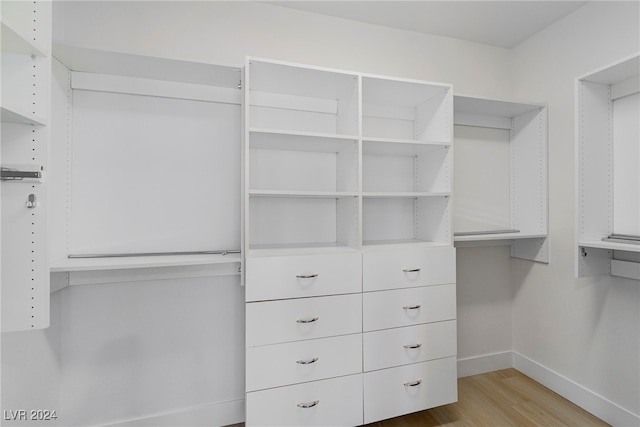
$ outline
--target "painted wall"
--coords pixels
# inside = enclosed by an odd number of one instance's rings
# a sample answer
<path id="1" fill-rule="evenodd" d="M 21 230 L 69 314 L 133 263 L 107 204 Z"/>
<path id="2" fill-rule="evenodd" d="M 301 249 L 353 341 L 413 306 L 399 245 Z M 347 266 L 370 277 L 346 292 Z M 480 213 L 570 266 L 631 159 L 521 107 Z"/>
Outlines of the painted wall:
<path id="1" fill-rule="evenodd" d="M 513 92 L 515 98 L 544 100 L 549 103 L 550 211 L 550 243 L 551 263 L 547 265 L 534 264 L 513 260 L 513 351 L 636 415 L 640 416 L 640 287 L 638 282 L 621 278 L 596 278 L 574 279 L 574 196 L 575 192 L 574 175 L 574 78 L 640 51 L 639 2 L 629 2 L 592 2 L 527 40 L 512 50 L 511 61 Z"/>
<path id="2" fill-rule="evenodd" d="M 564 83 L 554 80 L 555 63 L 543 63 L 542 39 L 560 51 L 567 35 L 551 31 L 536 44 L 537 37 L 511 52 L 505 49 L 342 20 L 252 2 L 75 2 L 57 2 L 54 6 L 54 42 L 78 46 L 234 66 L 242 66 L 244 54 L 350 70 L 453 83 L 456 93 L 497 98 L 509 98 L 511 72 L 516 78 L 513 92 L 524 101 L 550 101 L 550 110 L 562 105 L 563 116 L 551 115 L 552 264 L 547 266 L 511 260 L 505 247 L 465 248 L 458 251 L 458 296 L 459 358 L 469 359 L 516 350 L 575 379 L 581 379 L 579 369 L 592 388 L 633 411 L 633 394 L 622 397 L 623 391 L 615 391 L 609 361 L 616 350 L 604 349 L 606 339 L 613 339 L 638 359 L 637 342 L 625 334 L 607 332 L 606 328 L 624 322 L 638 322 L 632 282 L 614 287 L 609 282 L 575 282 L 572 275 L 573 252 L 571 202 L 562 199 L 573 191 L 571 179 L 559 175 L 573 164 L 571 124 L 562 124 L 563 133 L 556 130 L 560 122 L 572 117 L 572 97 L 556 100 L 558 90 L 567 96 L 572 90 L 573 72 L 567 68 Z M 70 425 L 111 423 L 158 414 L 160 402 L 166 414 L 202 404 L 191 390 L 182 389 L 176 399 L 171 398 L 171 380 L 152 381 L 154 369 L 174 370 L 188 376 L 198 374 L 206 365 L 185 361 L 185 353 L 158 362 L 152 355 L 171 350 L 171 344 L 192 346 L 200 354 L 218 344 L 217 363 L 245 358 L 238 344 L 243 330 L 241 289 L 232 284 L 210 289 L 198 282 L 190 284 L 161 281 L 134 284 L 96 285 L 61 290 L 59 297 L 65 314 L 51 332 L 59 336 L 63 347 L 50 349 L 60 360 L 60 408 Z M 195 303 L 202 295 L 213 300 L 234 319 L 229 325 L 238 338 L 224 351 L 219 348 L 227 337 L 220 327 L 212 329 L 209 324 L 220 319 L 199 305 L 201 324 L 180 320 L 179 325 L 189 324 L 189 339 L 182 336 L 184 331 L 173 329 L 162 313 L 182 316 L 173 301 L 157 294 L 159 290 Z M 244 381 L 239 376 L 225 384 L 230 393 L 207 392 L 208 404 L 235 398 Z M 580 28 L 581 19 L 593 19 L 598 14 L 590 9 L 586 16 L 570 17 L 566 28 Z M 529 79 L 528 61 L 538 69 L 554 65 L 541 73 L 549 79 Z M 576 360 L 583 360 L 592 344 L 598 348 L 586 367 L 576 368 Z M 145 306 L 145 294 L 150 296 L 149 318 L 139 319 L 138 309 Z M 8 358 L 3 341 L 3 364 L 12 363 L 19 352 Z M 622 367 L 633 373 L 633 365 L 627 358 Z M 116 397 L 121 404 L 117 408 L 106 403 Z M 596 329 L 599 344 L 588 341 Z M 83 406 L 74 401 L 75 396 L 84 396 Z M 606 324 L 597 322 L 604 309 Z M 530 88 L 515 90 L 522 81 Z M 579 298 L 579 314 L 572 309 Z M 634 27 L 627 18 L 622 27 Z M 589 377 L 603 374 L 604 381 Z M 7 391 L 18 384 L 4 384 Z M 590 326 L 583 332 L 583 319 Z M 545 88 L 545 80 L 556 89 Z M 126 341 L 135 342 L 133 351 Z M 115 310 L 115 320 L 107 320 Z M 41 361 L 44 370 L 49 362 Z"/>

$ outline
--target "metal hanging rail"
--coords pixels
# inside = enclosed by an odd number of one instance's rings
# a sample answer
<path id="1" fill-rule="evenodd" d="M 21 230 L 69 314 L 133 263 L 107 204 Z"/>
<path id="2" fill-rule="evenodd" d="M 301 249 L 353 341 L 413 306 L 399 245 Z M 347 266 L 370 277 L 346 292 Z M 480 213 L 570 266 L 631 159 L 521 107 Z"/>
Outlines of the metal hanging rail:
<path id="1" fill-rule="evenodd" d="M 159 256 L 171 256 L 194 255 L 219 255 L 238 254 L 242 252 L 239 250 L 222 250 L 218 251 L 196 251 L 174 252 L 160 252 L 138 253 L 125 253 L 103 254 L 68 254 L 68 259 L 96 258 L 105 258 L 128 257 L 136 257 Z"/>

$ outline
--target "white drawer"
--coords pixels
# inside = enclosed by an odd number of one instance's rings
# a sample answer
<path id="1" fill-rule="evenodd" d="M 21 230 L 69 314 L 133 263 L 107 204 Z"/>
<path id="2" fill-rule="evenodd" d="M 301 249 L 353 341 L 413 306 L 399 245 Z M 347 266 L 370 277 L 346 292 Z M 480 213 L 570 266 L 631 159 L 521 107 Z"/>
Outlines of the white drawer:
<path id="1" fill-rule="evenodd" d="M 361 334 L 343 336 L 256 347 L 246 348 L 246 391 L 252 391 L 310 381 L 358 373 L 362 372 L 362 338 Z"/>
<path id="2" fill-rule="evenodd" d="M 247 258 L 246 263 L 246 290 L 245 297 L 246 301 L 255 301 L 351 293 L 362 292 L 362 258 L 360 253 L 341 253 L 339 254 L 305 255 Z"/>
<path id="3" fill-rule="evenodd" d="M 363 403 L 362 378 L 361 374 L 349 376 L 248 393 L 246 397 L 246 427 L 261 426 L 357 426 L 363 424 Z"/>
<path id="4" fill-rule="evenodd" d="M 439 247 L 437 248 L 420 248 L 364 252 L 363 257 L 363 291 L 370 291 L 402 288 L 437 284 L 454 283 L 456 279 L 456 259 L 455 248 L 449 247 Z"/>
<path id="5" fill-rule="evenodd" d="M 456 357 L 450 357 L 430 361 L 372 372 L 364 374 L 364 423 L 369 423 L 450 403 L 457 401 L 457 380 Z"/>
<path id="6" fill-rule="evenodd" d="M 361 294 L 344 295 L 249 303 L 246 306 L 246 347 L 271 344 L 357 333 L 362 332 L 362 298 Z"/>
<path id="7" fill-rule="evenodd" d="M 447 284 L 387 291 L 363 293 L 363 330 L 368 331 L 455 319 L 456 315 L 456 291 L 455 284 Z"/>
<path id="8" fill-rule="evenodd" d="M 363 337 L 364 371 L 370 371 L 457 355 L 456 320 L 449 321 L 432 323 L 365 333 Z"/>

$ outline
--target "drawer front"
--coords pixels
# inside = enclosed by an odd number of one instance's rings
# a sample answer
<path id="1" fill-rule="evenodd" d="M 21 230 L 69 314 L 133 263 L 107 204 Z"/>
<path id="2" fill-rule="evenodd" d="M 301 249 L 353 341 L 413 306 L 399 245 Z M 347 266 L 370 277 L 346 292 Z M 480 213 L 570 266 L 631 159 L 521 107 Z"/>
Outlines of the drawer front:
<path id="1" fill-rule="evenodd" d="M 362 334 L 351 335 L 274 345 L 246 348 L 246 391 L 253 391 L 310 381 L 358 373 L 362 372 Z"/>
<path id="2" fill-rule="evenodd" d="M 358 333 L 362 332 L 362 294 L 345 295 L 307 298 L 277 301 L 255 302 L 246 304 L 246 346 L 249 347 L 342 335 Z"/>
<path id="3" fill-rule="evenodd" d="M 457 401 L 457 380 L 456 357 L 441 359 L 377 371 L 364 374 L 364 422 L 369 423 L 450 403 Z"/>
<path id="4" fill-rule="evenodd" d="M 365 333 L 363 337 L 364 371 L 370 371 L 452 356 L 456 355 L 457 349 L 456 320 L 439 322 Z"/>
<path id="5" fill-rule="evenodd" d="M 439 284 L 454 283 L 456 279 L 456 261 L 455 248 L 449 247 L 440 247 L 438 248 L 422 248 L 364 252 L 363 257 L 363 291 L 371 291 L 402 288 Z"/>
<path id="6" fill-rule="evenodd" d="M 361 374 L 349 376 L 248 393 L 246 397 L 246 426 L 355 426 L 363 424 L 363 403 L 362 378 Z"/>
<path id="7" fill-rule="evenodd" d="M 337 254 L 262 257 L 248 258 L 246 262 L 246 289 L 245 294 L 246 301 L 255 301 L 353 293 L 361 292 L 362 286 L 362 256 L 358 253 L 341 253 Z"/>
<path id="8" fill-rule="evenodd" d="M 456 291 L 455 284 L 447 284 L 387 291 L 363 293 L 363 331 L 370 331 L 439 321 L 452 320 L 456 318 Z"/>

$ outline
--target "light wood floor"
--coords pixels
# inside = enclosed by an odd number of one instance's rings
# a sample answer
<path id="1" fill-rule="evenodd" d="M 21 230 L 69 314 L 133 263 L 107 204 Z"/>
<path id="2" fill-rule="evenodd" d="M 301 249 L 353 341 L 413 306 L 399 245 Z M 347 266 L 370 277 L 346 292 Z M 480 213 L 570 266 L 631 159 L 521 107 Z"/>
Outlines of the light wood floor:
<path id="1" fill-rule="evenodd" d="M 458 402 L 429 410 L 403 416 L 370 424 L 366 427 L 401 427 L 418 426 L 422 427 L 451 426 L 479 427 L 544 426 L 558 427 L 563 426 L 579 427 L 598 426 L 607 426 L 609 425 L 513 368 L 458 379 Z"/>
<path id="2" fill-rule="evenodd" d="M 525 427 L 529 426 L 574 427 L 610 426 L 554 392 L 514 369 L 507 369 L 458 379 L 458 402 L 432 409 L 378 422 L 367 424 L 366 427 L 435 427 L 439 426 L 474 427 Z M 232 427 L 244 427 L 244 424 L 237 424 Z"/>

